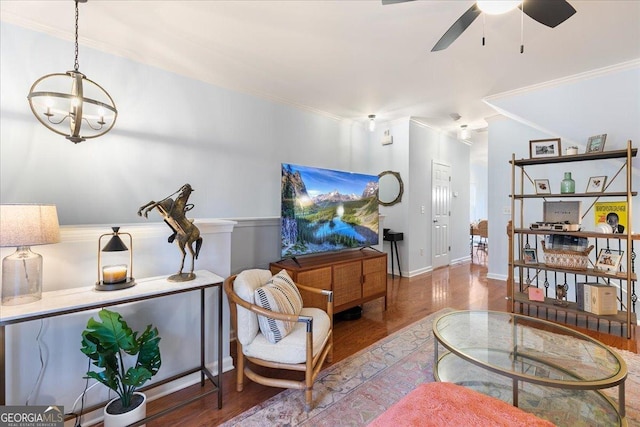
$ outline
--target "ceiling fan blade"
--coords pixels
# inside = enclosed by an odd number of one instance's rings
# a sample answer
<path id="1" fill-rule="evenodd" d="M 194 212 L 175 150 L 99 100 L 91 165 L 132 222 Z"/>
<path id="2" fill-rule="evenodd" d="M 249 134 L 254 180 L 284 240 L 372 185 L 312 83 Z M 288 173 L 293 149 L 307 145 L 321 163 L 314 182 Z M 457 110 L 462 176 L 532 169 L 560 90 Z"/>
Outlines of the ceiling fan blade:
<path id="1" fill-rule="evenodd" d="M 415 0 L 382 0 L 382 5 L 387 5 L 401 3 L 413 1 Z"/>
<path id="2" fill-rule="evenodd" d="M 520 6 L 521 10 L 524 5 L 524 13 L 533 19 L 544 25 L 553 28 L 560 24 L 577 12 L 566 0 L 537 0 L 533 1 L 526 1 Z"/>
<path id="3" fill-rule="evenodd" d="M 432 49 L 432 52 L 445 49 L 458 38 L 481 13 L 481 11 L 475 3 L 447 30 L 447 31 L 440 39 Z"/>

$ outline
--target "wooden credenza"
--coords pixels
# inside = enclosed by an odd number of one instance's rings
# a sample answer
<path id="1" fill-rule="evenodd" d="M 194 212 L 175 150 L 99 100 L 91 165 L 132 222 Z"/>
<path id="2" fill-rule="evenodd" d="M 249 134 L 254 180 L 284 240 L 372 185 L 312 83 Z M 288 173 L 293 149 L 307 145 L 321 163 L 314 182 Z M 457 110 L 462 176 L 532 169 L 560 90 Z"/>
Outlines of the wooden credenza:
<path id="1" fill-rule="evenodd" d="M 294 281 L 303 285 L 323 289 L 328 289 L 334 291 L 334 311 L 337 313 L 353 307 L 359 306 L 368 301 L 383 297 L 385 310 L 387 303 L 387 254 L 367 249 L 335 253 L 318 255 L 299 258 L 297 263 L 291 259 L 270 263 L 270 270 L 274 275 L 285 268 Z M 326 308 L 326 301 L 323 297 L 303 293 L 304 305 L 322 308 Z"/>

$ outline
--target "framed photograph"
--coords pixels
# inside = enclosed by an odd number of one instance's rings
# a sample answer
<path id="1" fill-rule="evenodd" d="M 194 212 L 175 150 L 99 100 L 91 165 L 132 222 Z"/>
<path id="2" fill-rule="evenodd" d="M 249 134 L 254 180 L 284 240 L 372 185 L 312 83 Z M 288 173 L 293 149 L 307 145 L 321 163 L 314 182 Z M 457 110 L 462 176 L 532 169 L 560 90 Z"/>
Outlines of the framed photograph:
<path id="1" fill-rule="evenodd" d="M 522 257 L 525 264 L 537 264 L 538 262 L 536 250 L 531 248 L 526 248 L 522 250 Z"/>
<path id="2" fill-rule="evenodd" d="M 585 192 L 588 193 L 599 193 L 603 191 L 605 187 L 607 176 L 596 176 L 590 178 Z"/>
<path id="3" fill-rule="evenodd" d="M 614 273 L 618 271 L 620 264 L 624 251 L 613 251 L 605 249 L 601 249 L 599 253 L 598 257 L 596 261 L 595 268 L 601 270 L 609 271 Z"/>
<path id="4" fill-rule="evenodd" d="M 607 134 L 600 134 L 602 135 L 597 135 L 589 137 L 586 149 L 586 153 L 592 153 L 603 152 Z"/>
<path id="5" fill-rule="evenodd" d="M 548 179 L 535 179 L 534 182 L 536 193 L 537 194 L 551 194 L 550 184 Z"/>
<path id="6" fill-rule="evenodd" d="M 530 158 L 537 158 L 554 157 L 561 156 L 561 141 L 560 137 L 555 139 L 530 140 Z"/>

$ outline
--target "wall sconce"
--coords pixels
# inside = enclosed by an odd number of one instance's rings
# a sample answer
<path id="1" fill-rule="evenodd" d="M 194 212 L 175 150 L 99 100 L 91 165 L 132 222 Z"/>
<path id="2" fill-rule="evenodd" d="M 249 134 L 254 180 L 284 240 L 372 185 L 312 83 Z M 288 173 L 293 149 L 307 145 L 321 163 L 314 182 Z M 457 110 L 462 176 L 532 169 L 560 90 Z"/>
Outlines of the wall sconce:
<path id="1" fill-rule="evenodd" d="M 375 125 L 376 127 L 375 120 L 376 115 L 372 114 L 368 116 L 369 120 L 369 131 L 372 132 L 375 130 Z"/>
<path id="2" fill-rule="evenodd" d="M 133 277 L 133 259 L 132 255 L 133 249 L 131 234 L 119 232 L 120 227 L 112 227 L 113 232 L 104 234 L 100 236 L 98 244 L 98 279 L 95 288 L 100 291 L 107 291 L 125 289 L 135 285 L 135 280 Z M 129 251 L 129 259 L 128 264 L 123 262 L 112 263 L 103 267 L 103 252 L 124 252 Z M 101 244 L 102 238 L 107 236 L 113 236 L 101 250 Z M 130 250 L 125 244 L 119 236 L 126 235 L 129 239 Z"/>
<path id="3" fill-rule="evenodd" d="M 87 78 L 79 71 L 78 56 L 78 2 L 84 2 L 88 0 L 75 0 L 75 59 L 74 70 L 63 73 L 49 74 L 40 78 L 31 86 L 28 97 L 30 108 L 37 119 L 46 127 L 56 133 L 64 136 L 72 142 L 77 143 L 100 136 L 108 132 L 114 126 L 117 116 L 117 111 L 113 99 L 101 86 Z"/>
<path id="4" fill-rule="evenodd" d="M 2 262 L 2 288 L 1 301 L 2 305 L 15 305 L 33 302 L 41 299 L 42 291 L 42 281 L 43 259 L 41 255 L 31 251 L 30 246 L 56 243 L 60 241 L 58 217 L 55 205 L 19 204 L 0 205 L 0 247 L 17 247 L 16 252 L 4 258 Z"/>

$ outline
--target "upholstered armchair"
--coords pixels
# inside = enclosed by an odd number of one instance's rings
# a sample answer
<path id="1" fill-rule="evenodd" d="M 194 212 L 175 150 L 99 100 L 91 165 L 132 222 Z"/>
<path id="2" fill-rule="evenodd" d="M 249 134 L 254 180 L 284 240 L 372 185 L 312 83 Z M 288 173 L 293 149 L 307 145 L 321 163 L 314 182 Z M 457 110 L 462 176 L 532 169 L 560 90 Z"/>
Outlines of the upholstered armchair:
<path id="1" fill-rule="evenodd" d="M 245 376 L 256 383 L 268 386 L 305 390 L 305 410 L 311 410 L 313 384 L 325 361 L 330 362 L 332 357 L 333 303 L 333 295 L 331 291 L 304 286 L 293 282 L 284 269 L 274 277 L 269 270 L 251 269 L 227 278 L 224 283 L 224 288 L 229 300 L 231 310 L 232 326 L 236 332 L 237 352 L 236 368 L 237 374 L 237 391 L 243 390 Z M 327 310 L 304 306 L 300 291 L 327 296 Z M 281 369 L 304 372 L 304 380 L 297 380 L 283 377 Z M 251 363 L 272 369 L 261 369 L 259 374 L 251 368 Z M 261 373 L 268 370 L 269 375 Z"/>

